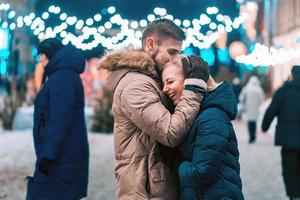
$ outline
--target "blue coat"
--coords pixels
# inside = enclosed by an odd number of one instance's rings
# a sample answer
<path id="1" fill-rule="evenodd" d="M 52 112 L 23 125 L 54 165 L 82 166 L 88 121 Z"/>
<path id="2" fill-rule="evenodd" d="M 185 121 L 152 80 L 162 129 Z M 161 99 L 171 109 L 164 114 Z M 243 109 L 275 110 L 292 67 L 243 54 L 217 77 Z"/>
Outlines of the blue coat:
<path id="1" fill-rule="evenodd" d="M 300 100 L 300 77 L 291 81 L 287 82 L 280 88 L 276 92 L 273 97 L 272 102 L 266 111 L 263 121 L 262 126 L 262 131 L 267 131 L 271 123 L 275 117 L 278 117 L 278 122 L 276 127 L 275 140 L 275 145 L 281 146 L 285 148 L 294 149 L 300 149 L 300 108 L 299 104 Z"/>
<path id="2" fill-rule="evenodd" d="M 33 131 L 34 143 L 37 160 L 36 167 L 30 189 L 31 199 L 38 200 L 42 199 L 45 200 L 51 199 L 60 200 L 75 200 L 87 196 L 88 175 L 89 151 L 87 133 L 84 115 L 84 94 L 82 82 L 79 75 L 84 71 L 85 63 L 84 57 L 73 47 L 66 46 L 59 50 L 49 61 L 45 69 L 47 79 L 44 84 L 41 91 L 38 93 L 34 103 L 34 126 Z M 47 158 L 53 161 L 53 165 L 50 169 L 49 175 L 42 174 L 38 169 L 38 165 L 41 158 Z"/>
<path id="3" fill-rule="evenodd" d="M 203 101 L 201 110 L 194 123 L 184 142 L 180 148 L 180 152 L 186 160 L 180 164 L 179 168 L 180 190 L 180 198 L 183 200 L 194 200 L 203 198 L 209 200 L 231 199 L 238 200 L 244 199 L 242 192 L 242 185 L 240 175 L 239 154 L 236 136 L 232 125 L 231 120 L 235 119 L 237 112 L 236 100 L 231 85 L 225 82 L 212 92 L 208 92 Z"/>

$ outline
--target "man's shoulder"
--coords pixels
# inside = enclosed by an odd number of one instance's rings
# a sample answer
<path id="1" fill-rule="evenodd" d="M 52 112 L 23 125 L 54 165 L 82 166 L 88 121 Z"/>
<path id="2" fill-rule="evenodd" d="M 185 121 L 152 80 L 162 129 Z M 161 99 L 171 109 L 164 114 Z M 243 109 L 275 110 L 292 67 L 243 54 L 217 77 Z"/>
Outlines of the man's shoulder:
<path id="1" fill-rule="evenodd" d="M 161 88 L 155 80 L 148 76 L 143 74 L 132 72 L 129 73 L 125 75 L 119 83 L 115 90 L 114 95 L 115 98 L 124 99 L 122 100 L 129 99 L 131 100 L 129 101 L 152 101 L 156 101 L 159 99 L 163 99 L 163 94 L 161 90 Z"/>
<path id="2" fill-rule="evenodd" d="M 143 86 L 155 87 L 155 88 L 159 87 L 158 83 L 152 78 L 149 76 L 142 73 L 136 72 L 132 71 L 134 72 L 129 72 L 120 80 L 119 84 L 120 88 L 134 87 Z"/>
<path id="3" fill-rule="evenodd" d="M 197 122 L 200 123 L 207 123 L 209 121 L 213 123 L 222 123 L 227 122 L 227 116 L 225 112 L 221 109 L 217 107 L 208 107 L 203 110 L 202 109 L 196 119 Z"/>
<path id="4" fill-rule="evenodd" d="M 155 82 L 155 80 L 150 76 L 141 72 L 137 71 L 132 71 L 128 72 L 124 78 L 126 77 L 129 78 L 136 80 L 134 79 L 139 80 L 141 80 L 139 79 L 150 81 L 148 80 Z"/>

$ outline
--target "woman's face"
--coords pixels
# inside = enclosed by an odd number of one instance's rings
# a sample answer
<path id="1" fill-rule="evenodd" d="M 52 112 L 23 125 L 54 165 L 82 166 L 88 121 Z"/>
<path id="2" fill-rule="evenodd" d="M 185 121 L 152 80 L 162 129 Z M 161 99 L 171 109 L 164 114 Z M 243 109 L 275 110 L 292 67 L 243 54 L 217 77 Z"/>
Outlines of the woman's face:
<path id="1" fill-rule="evenodd" d="M 178 101 L 179 101 L 183 91 L 184 87 L 184 76 L 183 71 L 180 66 L 176 66 L 172 64 L 167 64 L 163 71 L 162 76 L 163 83 L 164 85 L 163 90 L 164 94 L 168 95 L 171 99 L 173 101 L 174 105 L 177 105 Z"/>
<path id="2" fill-rule="evenodd" d="M 49 60 L 45 54 L 42 53 L 38 56 L 40 56 L 40 58 L 39 62 L 43 64 L 44 67 L 48 64 Z"/>

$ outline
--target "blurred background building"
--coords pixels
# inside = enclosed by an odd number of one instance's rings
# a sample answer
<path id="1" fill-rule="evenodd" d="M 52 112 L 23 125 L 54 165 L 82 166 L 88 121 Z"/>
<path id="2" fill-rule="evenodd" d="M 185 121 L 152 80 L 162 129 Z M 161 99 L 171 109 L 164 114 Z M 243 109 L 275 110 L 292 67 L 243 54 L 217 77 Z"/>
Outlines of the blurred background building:
<path id="1" fill-rule="evenodd" d="M 290 52 L 287 52 L 287 55 L 282 55 L 286 57 L 285 62 L 281 62 L 270 67 L 270 74 L 273 84 L 273 88 L 278 88 L 289 76 L 292 65 L 300 63 L 299 51 L 300 45 L 300 21 L 298 20 L 300 16 L 300 2 L 297 0 L 277 1 L 279 0 L 266 0 L 265 5 L 266 21 L 268 29 L 268 33 L 266 37 L 266 44 L 273 47 L 278 48 L 282 48 L 290 50 Z M 293 59 L 288 54 L 296 54 Z"/>
<path id="2" fill-rule="evenodd" d="M 235 78 L 240 79 L 241 84 L 245 85 L 250 76 L 254 75 L 258 76 L 265 92 L 268 96 L 288 78 L 291 66 L 300 62 L 300 20 L 300 2 L 296 0 L 228 0 L 224 1 L 216 0 L 204 1 L 180 0 L 175 3 L 170 0 L 159 2 L 152 0 L 141 2 L 132 0 L 122 1 L 113 0 L 109 1 L 86 0 L 84 4 L 79 0 L 68 0 L 64 1 L 54 0 L 19 0 L 17 1 L 3 1 L 0 5 L 0 65 L 2 104 L 3 113 L 11 113 L 13 119 L 14 114 L 22 107 L 31 105 L 36 91 L 36 81 L 42 72 L 38 68 L 37 44 L 45 38 L 54 37 L 60 38 L 65 45 L 70 44 L 81 50 L 87 58 L 86 71 L 82 76 L 85 87 L 87 106 L 93 110 L 92 106 L 100 100 L 104 93 L 105 87 L 106 72 L 96 70 L 97 58 L 101 57 L 106 50 L 112 50 L 130 46 L 139 48 L 143 28 L 152 20 L 163 17 L 171 19 L 185 30 L 188 39 L 184 42 L 184 54 L 198 54 L 207 61 L 210 67 L 212 75 L 219 81 L 231 81 Z M 13 107 L 10 111 L 4 110 L 8 108 L 7 103 Z M 7 127 L 13 128 L 13 124 Z"/>

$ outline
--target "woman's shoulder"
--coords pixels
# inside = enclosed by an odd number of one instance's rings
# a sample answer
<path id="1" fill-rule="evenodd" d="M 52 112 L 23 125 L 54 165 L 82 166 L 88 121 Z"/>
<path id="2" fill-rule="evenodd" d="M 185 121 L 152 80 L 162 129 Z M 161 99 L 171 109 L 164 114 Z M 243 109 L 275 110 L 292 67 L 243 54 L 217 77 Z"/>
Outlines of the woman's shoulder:
<path id="1" fill-rule="evenodd" d="M 208 107 L 202 110 L 200 110 L 198 117 L 197 115 L 197 120 L 203 121 L 212 120 L 219 120 L 224 119 L 224 118 L 226 114 L 223 110 L 217 107 Z"/>
<path id="2" fill-rule="evenodd" d="M 230 126 L 231 123 L 227 116 L 227 115 L 222 109 L 215 107 L 210 107 L 200 112 L 196 119 L 194 123 L 194 126 L 197 127 L 198 130 L 201 129 L 209 131 L 214 130 L 222 130 L 229 126 Z"/>

